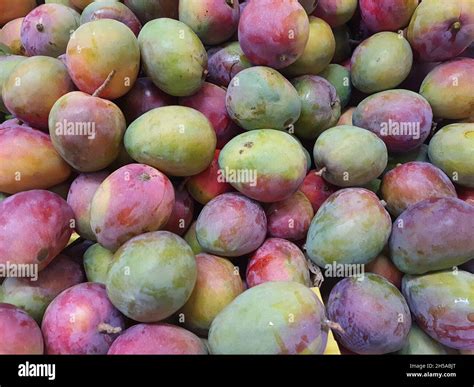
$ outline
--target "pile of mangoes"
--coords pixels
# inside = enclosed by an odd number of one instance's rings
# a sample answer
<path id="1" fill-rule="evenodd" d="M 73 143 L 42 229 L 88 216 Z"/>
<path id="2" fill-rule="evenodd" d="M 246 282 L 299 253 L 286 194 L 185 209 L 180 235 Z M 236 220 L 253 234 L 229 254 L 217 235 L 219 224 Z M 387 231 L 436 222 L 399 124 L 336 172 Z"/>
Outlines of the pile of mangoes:
<path id="1" fill-rule="evenodd" d="M 0 0 L 0 354 L 323 354 L 333 333 L 343 354 L 421 354 L 474 353 L 474 0 L 45 0 Z"/>

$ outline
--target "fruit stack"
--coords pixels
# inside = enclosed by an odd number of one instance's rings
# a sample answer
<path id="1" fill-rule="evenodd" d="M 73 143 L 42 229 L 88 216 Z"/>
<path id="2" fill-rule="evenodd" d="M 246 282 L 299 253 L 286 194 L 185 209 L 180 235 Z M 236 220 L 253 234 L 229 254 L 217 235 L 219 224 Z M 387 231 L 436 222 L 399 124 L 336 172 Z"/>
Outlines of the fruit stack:
<path id="1" fill-rule="evenodd" d="M 317 354 L 339 352 L 328 340 L 333 334 L 343 354 L 473 353 L 474 345 L 474 0 L 135 0 L 113 1 L 71 0 L 0 0 L 0 354 Z"/>

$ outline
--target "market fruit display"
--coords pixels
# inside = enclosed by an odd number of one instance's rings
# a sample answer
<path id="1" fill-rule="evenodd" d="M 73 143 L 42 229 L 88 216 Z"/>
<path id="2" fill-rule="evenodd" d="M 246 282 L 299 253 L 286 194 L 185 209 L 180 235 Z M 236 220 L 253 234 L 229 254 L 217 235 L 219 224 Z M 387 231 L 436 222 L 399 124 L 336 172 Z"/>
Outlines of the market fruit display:
<path id="1" fill-rule="evenodd" d="M 474 4 L 473 0 L 0 0 L 0 354 L 61 355 L 226 355 L 291 354 L 426 355 L 474 353 Z"/>

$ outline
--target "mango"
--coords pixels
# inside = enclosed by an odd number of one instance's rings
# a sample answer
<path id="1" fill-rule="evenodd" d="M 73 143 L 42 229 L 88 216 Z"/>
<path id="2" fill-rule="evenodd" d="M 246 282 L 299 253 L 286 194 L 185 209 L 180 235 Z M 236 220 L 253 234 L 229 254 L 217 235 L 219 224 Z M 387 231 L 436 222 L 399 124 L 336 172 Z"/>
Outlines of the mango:
<path id="1" fill-rule="evenodd" d="M 268 282 L 248 289 L 227 306 L 214 320 L 210 328 L 209 337 L 210 353 L 215 354 L 322 354 L 326 348 L 328 331 L 325 308 L 317 296 L 307 286 L 294 282 Z"/>
<path id="2" fill-rule="evenodd" d="M 383 249 L 389 238 L 392 224 L 389 215 L 375 194 L 363 188 L 346 188 L 338 191 L 329 197 L 320 208 L 312 221 L 307 235 L 306 250 L 309 257 L 312 261 L 322 268 L 335 262 L 339 264 L 366 264 L 375 258 Z"/>
<path id="3" fill-rule="evenodd" d="M 124 142 L 127 151 L 134 160 L 150 165 L 169 175 L 178 176 L 192 176 L 204 171 L 212 162 L 217 141 L 215 131 L 206 116 L 192 108 L 177 106 L 166 106 L 149 111 L 140 117 L 129 126 L 125 134 Z"/>
<path id="4" fill-rule="evenodd" d="M 185 327 L 197 333 L 207 334 L 212 322 L 217 315 L 240 294 L 244 291 L 244 286 L 240 277 L 238 269 L 229 260 L 209 254 L 203 253 L 196 255 L 197 275 L 196 284 L 190 297 L 179 313 L 179 316 L 183 318 Z"/>
<path id="5" fill-rule="evenodd" d="M 202 340 L 191 332 L 179 327 L 168 324 L 138 324 L 129 328 L 115 340 L 108 352 L 109 355 L 206 355 L 208 352 L 206 347 Z"/>
<path id="6" fill-rule="evenodd" d="M 230 42 L 221 47 L 215 48 L 208 51 L 208 81 L 220 86 L 227 87 L 232 79 L 241 71 L 252 66 L 252 65 L 241 49 L 239 42 Z"/>
<path id="7" fill-rule="evenodd" d="M 459 199 L 451 197 L 443 198 L 436 198 L 426 199 L 408 208 L 395 221 L 390 239 L 390 249 L 391 257 L 398 269 L 407 274 L 422 274 L 432 271 L 447 269 L 464 263 L 473 258 L 474 250 L 474 240 L 471 235 L 474 225 L 474 207 Z"/>
<path id="8" fill-rule="evenodd" d="M 107 99 L 115 99 L 124 95 L 131 89 L 137 78 L 140 66 L 140 49 L 136 38 L 132 31 L 125 25 L 118 21 L 110 19 L 93 20 L 80 26 L 71 37 L 68 44 L 66 54 L 67 66 L 72 79 L 80 91 L 90 94 L 100 90 L 97 96 Z"/>
<path id="9" fill-rule="evenodd" d="M 302 55 L 292 64 L 282 70 L 284 74 L 290 77 L 293 77 L 305 75 L 317 75 L 329 65 L 335 53 L 336 43 L 333 32 L 328 24 L 323 20 L 317 17 L 309 16 L 309 37 Z"/>
<path id="10" fill-rule="evenodd" d="M 72 183 L 67 194 L 67 201 L 74 213 L 76 222 L 76 232 L 84 238 L 93 241 L 96 239 L 95 235 L 90 225 L 90 212 L 92 200 L 96 191 L 102 182 L 107 178 L 108 174 L 107 172 L 98 172 L 96 173 L 79 175 Z"/>
<path id="11" fill-rule="evenodd" d="M 30 11 L 34 9 L 37 5 L 35 0 L 17 0 L 13 3 L 9 0 L 0 0 L 0 26 L 2 26 L 6 23 L 14 19 L 26 16 Z"/>
<path id="12" fill-rule="evenodd" d="M 170 316 L 180 309 L 189 298 L 195 285 L 197 276 L 196 260 L 190 247 L 183 239 L 167 231 L 159 231 L 143 234 L 133 238 L 126 243 L 115 253 L 113 261 L 110 266 L 106 284 L 108 297 L 115 306 L 126 316 L 140 322 L 157 322 Z"/>
<path id="13" fill-rule="evenodd" d="M 381 138 L 385 143 L 389 152 L 398 153 L 403 153 L 412 150 L 421 146 L 431 133 L 433 114 L 431 107 L 427 100 L 418 94 L 407 90 L 395 89 L 380 92 L 372 95 L 363 100 L 357 107 L 353 114 L 352 119 L 354 125 L 371 131 Z"/>
<path id="14" fill-rule="evenodd" d="M 413 323 L 407 337 L 407 341 L 405 345 L 402 349 L 397 352 L 397 354 L 404 355 L 442 355 L 457 354 L 456 350 L 444 346 L 432 338 L 428 335 L 417 325 Z"/>
<path id="15" fill-rule="evenodd" d="M 407 26 L 420 1 L 418 0 L 360 0 L 359 5 L 362 19 L 369 30 L 374 32 L 387 31 L 397 31 Z"/>
<path id="16" fill-rule="evenodd" d="M 58 294 L 67 289 L 84 281 L 84 276 L 81 265 L 65 255 L 60 255 L 46 268 L 40 272 L 36 280 L 29 278 L 6 278 L 0 288 L 0 298 L 1 302 L 12 304 L 26 311 L 36 322 L 41 323 L 45 311 L 48 306 Z"/>
<path id="17" fill-rule="evenodd" d="M 226 104 L 229 115 L 239 126 L 247 130 L 264 129 L 269 129 L 284 130 L 288 128 L 297 121 L 300 116 L 301 110 L 301 103 L 297 92 L 290 82 L 275 70 L 268 67 L 256 66 L 239 72 L 232 80 L 227 91 L 226 100 Z"/>
<path id="18" fill-rule="evenodd" d="M 341 109 L 345 108 L 349 102 L 351 96 L 352 88 L 350 72 L 348 69 L 343 66 L 336 64 L 329 64 L 324 71 L 323 71 L 318 75 L 329 81 L 335 88 L 340 101 Z"/>
<path id="19" fill-rule="evenodd" d="M 246 282 L 249 287 L 253 287 L 266 282 L 272 282 L 276 281 L 283 282 L 288 282 L 290 281 L 300 283 L 306 286 L 310 286 L 310 274 L 306 258 L 302 251 L 293 243 L 284 239 L 278 238 L 269 238 L 257 249 L 251 257 L 246 270 Z"/>
<path id="20" fill-rule="evenodd" d="M 403 293 L 417 322 L 421 329 L 435 340 L 445 346 L 460 350 L 474 350 L 474 339 L 472 327 L 472 321 L 474 314 L 474 274 L 459 270 L 455 271 L 442 271 L 419 276 L 405 276 L 403 280 Z"/>
<path id="21" fill-rule="evenodd" d="M 218 196 L 205 205 L 197 220 L 196 227 L 196 235 L 199 245 L 207 252 L 221 256 L 228 257 L 236 257 L 244 255 L 257 249 L 263 242 L 267 232 L 267 221 L 264 210 L 258 203 L 242 195 L 233 193 L 226 193 Z"/>
<path id="22" fill-rule="evenodd" d="M 471 28 L 474 23 L 474 3 L 469 0 L 464 0 L 452 1 L 447 3 L 442 0 L 428 0 L 420 3 L 413 15 L 407 30 L 407 36 L 411 45 L 421 60 L 429 62 L 444 61 L 455 57 L 462 53 L 474 40 L 474 30 Z"/>
<path id="23" fill-rule="evenodd" d="M 324 131 L 334 126 L 340 117 L 341 109 L 340 100 L 334 87 L 331 83 L 322 77 L 307 75 L 293 79 L 292 82 L 300 98 L 302 107 L 300 116 L 294 125 L 295 134 L 302 139 L 314 140 Z"/>
<path id="24" fill-rule="evenodd" d="M 468 123 L 463 124 L 453 124 L 444 127 L 434 135 L 429 144 L 428 155 L 431 162 L 446 173 L 452 181 L 463 186 L 474 188 L 474 164 L 472 160 L 474 149 L 474 124 Z"/>
<path id="25" fill-rule="evenodd" d="M 404 81 L 407 77 L 411 69 L 413 61 L 413 54 L 409 43 L 402 35 L 391 32 L 380 32 L 373 35 L 358 45 L 352 55 L 351 62 L 351 73 L 353 85 L 359 90 L 365 93 L 371 94 L 376 92 L 394 88 Z"/>
<path id="26" fill-rule="evenodd" d="M 447 119 L 467 119 L 472 113 L 472 107 L 474 99 L 474 81 L 472 75 L 474 68 L 474 59 L 470 58 L 458 58 L 447 62 L 440 64 L 430 71 L 423 81 L 420 88 L 420 94 L 427 99 L 431 106 L 435 117 Z"/>
<path id="27" fill-rule="evenodd" d="M 120 313 L 111 303 L 107 297 L 105 286 L 101 284 L 88 282 L 76 285 L 60 293 L 47 308 L 42 323 L 42 328 L 45 344 L 45 353 L 59 355 L 64 354 L 75 355 L 106 354 L 112 343 L 119 335 L 125 326 L 124 318 Z"/>
<path id="28" fill-rule="evenodd" d="M 347 22 L 351 19 L 355 12 L 357 7 L 357 0 L 319 0 L 314 15 L 324 20 L 332 27 L 337 27 Z"/>
<path id="29" fill-rule="evenodd" d="M 66 53 L 66 49 L 71 35 L 79 26 L 80 22 L 80 17 L 79 13 L 69 7 L 58 4 L 42 4 L 29 13 L 24 19 L 21 28 L 21 41 L 27 56 L 35 56 L 39 55 L 50 56 L 55 58 Z"/>
<path id="30" fill-rule="evenodd" d="M 55 102 L 62 96 L 72 91 L 74 86 L 68 74 L 68 70 L 60 60 L 44 56 L 35 56 L 27 59 L 18 64 L 10 73 L 3 86 L 2 95 L 3 101 L 6 107 L 11 114 L 35 128 L 42 129 L 48 129 L 48 116 Z"/>
<path id="31" fill-rule="evenodd" d="M 103 1 L 93 2 L 86 7 L 83 11 L 80 18 L 80 25 L 84 24 L 88 22 L 100 19 L 114 19 L 128 26 L 137 37 L 142 27 L 141 22 L 133 12 L 125 5 L 118 1 L 113 1 L 101 0 Z"/>
<path id="32" fill-rule="evenodd" d="M 155 0 L 151 2 L 148 0 L 124 0 L 125 5 L 130 8 L 141 21 L 143 23 L 159 18 L 165 18 L 165 17 L 177 19 L 178 17 L 178 2 L 175 0 Z"/>
<path id="33" fill-rule="evenodd" d="M 55 150 L 49 136 L 37 130 L 21 126 L 13 126 L 5 129 L 0 129 L 0 191 L 12 194 L 33 189 L 48 189 L 67 180 L 71 172 L 70 168 Z"/>
<path id="34" fill-rule="evenodd" d="M 363 277 L 357 277 L 346 278 L 337 283 L 331 291 L 327 304 L 328 317 L 334 322 L 339 324 L 342 330 L 336 330 L 335 334 L 341 344 L 346 348 L 358 354 L 383 354 L 390 353 L 400 350 L 405 344 L 411 325 L 411 315 L 406 300 L 397 288 L 381 276 L 367 272 Z"/>
<path id="35" fill-rule="evenodd" d="M 304 52 L 309 36 L 309 21 L 305 10 L 297 0 L 287 0 L 283 2 L 279 0 L 262 0 L 254 2 L 248 2 L 241 15 L 238 30 L 239 42 L 243 51 L 248 59 L 255 65 L 271 67 L 277 69 L 287 67 L 298 59 Z"/>
<path id="36" fill-rule="evenodd" d="M 207 53 L 202 43 L 192 29 L 182 22 L 166 18 L 161 18 L 147 23 L 142 29 L 138 38 L 145 73 L 152 79 L 155 85 L 165 92 L 171 95 L 181 97 L 192 95 L 200 89 L 207 75 Z"/>
<path id="37" fill-rule="evenodd" d="M 457 198 L 456 189 L 447 176 L 438 168 L 427 162 L 418 162 L 414 161 L 399 165 L 384 175 L 381 188 L 381 195 L 387 204 L 387 209 L 393 216 L 398 216 L 409 207 L 423 200 L 431 198 L 452 197 Z"/>
<path id="38" fill-rule="evenodd" d="M 223 181 L 228 182 L 236 189 L 250 198 L 263 202 L 274 202 L 283 200 L 291 196 L 298 188 L 304 179 L 307 169 L 307 160 L 299 142 L 290 135 L 281 131 L 264 129 L 241 134 L 231 140 L 222 150 L 219 157 L 219 164 Z"/>
<path id="39" fill-rule="evenodd" d="M 354 126 L 343 125 L 334 127 L 323 132 L 318 138 L 315 144 L 313 152 L 315 164 L 317 169 L 322 171 L 323 178 L 332 184 L 342 187 L 356 186 L 366 184 L 381 175 L 387 165 L 388 156 L 387 149 L 383 141 L 370 131 Z"/>
<path id="40" fill-rule="evenodd" d="M 113 259 L 113 252 L 104 248 L 99 244 L 97 243 L 90 246 L 86 251 L 83 256 L 84 268 L 87 278 L 88 282 L 93 282 L 105 284 L 107 278 L 109 267 Z"/>
<path id="41" fill-rule="evenodd" d="M 39 326 L 25 311 L 10 304 L 4 303 L 0 303 L 0 354 L 5 355 L 42 355 L 44 350 L 43 337 Z M 0 2 L 0 9 L 3 3 Z"/>
<path id="42" fill-rule="evenodd" d="M 282 201 L 270 204 L 266 211 L 268 226 L 268 232 L 269 236 L 284 239 L 297 241 L 305 238 L 312 220 L 314 216 L 314 212 L 311 203 L 303 192 L 297 191 L 290 197 Z"/>
<path id="43" fill-rule="evenodd" d="M 159 171 L 149 166 L 141 164 L 129 164 L 115 171 L 104 180 L 97 189 L 93 197 L 90 207 L 90 226 L 95 235 L 98 242 L 104 247 L 110 250 L 115 251 L 125 242 L 135 236 L 150 231 L 155 231 L 163 227 L 170 217 L 175 201 L 174 189 L 168 178 Z"/>
<path id="44" fill-rule="evenodd" d="M 63 198 L 51 192 L 40 190 L 32 190 L 18 193 L 0 202 L 0 227 L 2 231 L 0 235 L 0 264 L 32 264 L 37 265 L 38 272 L 44 269 L 67 245 L 73 230 L 74 220 L 74 213 Z"/>

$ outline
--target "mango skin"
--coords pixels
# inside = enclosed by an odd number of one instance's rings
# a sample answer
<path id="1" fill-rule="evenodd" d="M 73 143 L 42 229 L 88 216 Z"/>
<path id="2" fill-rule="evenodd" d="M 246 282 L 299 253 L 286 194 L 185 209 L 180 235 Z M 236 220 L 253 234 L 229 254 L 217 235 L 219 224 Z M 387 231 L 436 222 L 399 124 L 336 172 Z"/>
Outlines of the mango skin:
<path id="1" fill-rule="evenodd" d="M 310 274 L 306 258 L 302 251 L 293 243 L 284 239 L 278 238 L 269 238 L 257 249 L 250 259 L 246 272 L 246 282 L 249 288 L 259 285 L 266 282 L 274 282 L 272 281 L 286 282 L 290 281 L 300 283 L 306 286 L 310 286 Z"/>
<path id="2" fill-rule="evenodd" d="M 454 186 L 449 179 L 440 169 L 429 163 L 425 162 L 409 162 L 396 167 L 384 175 L 381 187 L 381 195 L 387 204 L 386 208 L 393 216 L 398 216 L 409 207 L 425 199 L 431 198 L 448 197 L 457 197 L 456 191 Z"/>
<path id="3" fill-rule="evenodd" d="M 84 254 L 83 258 L 84 268 L 87 278 L 88 282 L 93 282 L 105 284 L 107 278 L 109 267 L 113 259 L 114 254 L 110 251 L 101 246 L 101 245 L 97 243 L 92 245 L 88 248 Z"/>
<path id="4" fill-rule="evenodd" d="M 389 238 L 392 226 L 390 217 L 375 194 L 363 188 L 350 188 L 337 191 L 324 202 L 313 219 L 307 235 L 306 250 L 309 257 L 312 261 L 322 268 L 335 262 L 339 264 L 366 264 L 375 258 L 383 249 Z"/>
<path id="5" fill-rule="evenodd" d="M 52 192 L 41 190 L 31 190 L 13 195 L 0 202 L 0 227 L 2 231 L 0 235 L 0 263 L 4 265 L 8 262 L 16 264 L 38 264 L 38 271 L 44 269 L 66 246 L 71 236 L 74 216 L 73 212 L 64 199 Z"/>
<path id="6" fill-rule="evenodd" d="M 362 277 L 358 278 L 354 277 L 346 278 L 337 283 L 331 291 L 327 304 L 328 318 L 341 325 L 345 333 L 335 332 L 336 336 L 344 347 L 358 354 L 385 354 L 400 350 L 404 345 L 411 326 L 411 315 L 406 301 L 398 289 L 384 278 L 375 274 L 367 273 Z"/>
<path id="7" fill-rule="evenodd" d="M 23 21 L 21 29 L 21 40 L 27 56 L 32 56 L 43 55 L 56 58 L 66 52 L 67 45 L 71 35 L 79 26 L 80 16 L 78 12 L 66 6 L 58 4 L 42 4 L 27 15 Z"/>
<path id="8" fill-rule="evenodd" d="M 322 19 L 311 16 L 309 18 L 309 37 L 302 55 L 292 64 L 282 70 L 285 75 L 291 77 L 306 75 L 317 75 L 329 65 L 334 55 L 336 47 L 336 42 L 330 26 Z"/>
<path id="9" fill-rule="evenodd" d="M 450 178 L 454 182 L 465 187 L 474 188 L 474 164 L 472 161 L 472 157 L 474 150 L 474 124 L 454 124 L 446 126 L 437 132 L 431 140 L 429 145 L 428 152 L 429 158 L 431 162 L 446 173 Z"/>
<path id="10" fill-rule="evenodd" d="M 463 271 L 449 271 L 433 272 L 422 276 L 405 276 L 402 283 L 403 291 L 412 312 L 420 328 L 438 342 L 448 347 L 461 350 L 474 350 L 474 333 L 472 327 L 472 322 L 474 314 L 474 274 Z"/>
<path id="11" fill-rule="evenodd" d="M 324 20 L 332 27 L 337 27 L 347 22 L 351 19 L 355 12 L 357 7 L 357 0 L 319 0 L 316 9 L 313 14 L 314 15 Z"/>
<path id="12" fill-rule="evenodd" d="M 24 310 L 40 324 L 47 307 L 59 293 L 67 289 L 84 281 L 84 274 L 81 265 L 72 259 L 64 255 L 60 255 L 54 259 L 50 265 L 39 274 L 37 281 L 32 282 L 30 278 L 6 278 L 0 288 L 0 298 L 1 302 L 12 304 Z"/>
<path id="13" fill-rule="evenodd" d="M 268 227 L 268 232 L 269 236 L 274 237 L 297 241 L 305 238 L 311 222 L 314 216 L 313 209 L 311 203 L 302 192 L 297 191 L 290 197 L 282 201 L 270 204 L 266 211 Z"/>
<path id="14" fill-rule="evenodd" d="M 268 282 L 249 289 L 243 293 L 224 309 L 213 321 L 209 334 L 209 345 L 211 354 L 323 354 L 327 343 L 328 328 L 324 326 L 326 318 L 324 306 L 318 298 L 307 286 L 294 282 Z"/>
<path id="15" fill-rule="evenodd" d="M 324 131 L 318 138 L 313 149 L 314 160 L 317 169 L 320 170 L 325 167 L 322 175 L 325 180 L 334 185 L 345 187 L 368 184 L 367 183 L 381 175 L 387 165 L 388 155 L 386 146 L 383 141 L 370 131 L 355 126 L 341 125 Z"/>
<path id="16" fill-rule="evenodd" d="M 351 76 L 349 70 L 343 66 L 336 64 L 330 64 L 318 75 L 329 81 L 335 88 L 340 101 L 340 105 L 341 109 L 345 108 L 349 102 L 351 97 L 352 89 Z"/>
<path id="17" fill-rule="evenodd" d="M 411 69 L 413 61 L 413 55 L 410 45 L 407 40 L 400 35 L 392 32 L 379 32 L 362 42 L 354 51 L 351 60 L 351 69 L 352 83 L 358 90 L 369 94 L 389 89 L 393 89 L 406 79 Z"/>
<path id="18" fill-rule="evenodd" d="M 42 355 L 44 351 L 44 344 L 41 330 L 37 323 L 23 310 L 7 303 L 0 303 L 0 354 L 5 355 Z"/>
<path id="19" fill-rule="evenodd" d="M 436 198 L 426 199 L 410 207 L 399 216 L 395 221 L 389 244 L 391 257 L 398 269 L 407 274 L 422 274 L 432 271 L 447 269 L 465 263 L 473 257 L 474 251 L 474 240 L 471 235 L 474 225 L 474 207 L 459 199 L 450 197 L 448 198 Z"/>
<path id="20" fill-rule="evenodd" d="M 325 130 L 335 126 L 341 114 L 341 107 L 340 100 L 333 85 L 323 77 L 306 75 L 293 79 L 292 82 L 300 98 L 302 107 L 300 116 L 294 127 L 295 134 L 300 138 L 305 139 L 314 140 Z"/>
<path id="21" fill-rule="evenodd" d="M 126 127 L 125 117 L 117 105 L 105 99 L 94 97 L 82 92 L 71 92 L 58 99 L 52 108 L 49 117 L 49 132 L 54 146 L 63 159 L 75 169 L 81 172 L 94 172 L 104 169 L 117 159 Z M 68 134 L 68 125 L 74 125 L 75 130 L 84 124 L 94 134 Z"/>
<path id="22" fill-rule="evenodd" d="M 278 0 L 262 0 L 255 2 L 251 2 L 246 5 L 241 15 L 238 30 L 239 41 L 243 51 L 248 59 L 255 65 L 268 66 L 277 69 L 287 67 L 298 59 L 304 52 L 309 36 L 309 20 L 304 8 L 295 0 L 287 0 L 283 2 Z"/>
<path id="23" fill-rule="evenodd" d="M 220 48 L 208 50 L 208 81 L 220 86 L 228 87 L 231 80 L 241 71 L 252 66 L 252 65 L 241 49 L 239 42 L 231 42 Z"/>
<path id="24" fill-rule="evenodd" d="M 297 92 L 290 82 L 275 70 L 268 67 L 256 66 L 242 71 L 233 78 L 228 88 L 226 98 L 226 104 L 229 115 L 239 126 L 247 130 L 264 129 L 268 129 L 285 130 L 297 121 L 301 112 L 301 103 Z"/>
<path id="25" fill-rule="evenodd" d="M 222 170 L 230 172 L 252 172 L 257 181 L 249 181 L 242 179 L 231 179 L 230 184 L 236 189 L 245 195 L 256 200 L 269 203 L 283 200 L 294 194 L 306 176 L 307 164 L 306 157 L 299 142 L 288 134 L 277 130 L 263 129 L 241 134 L 232 139 L 222 150 L 219 157 L 219 165 Z"/>
<path id="26" fill-rule="evenodd" d="M 104 180 L 97 189 L 93 197 L 90 209 L 90 226 L 95 235 L 98 242 L 104 247 L 110 250 L 115 251 L 125 242 L 135 236 L 146 232 L 158 230 L 165 225 L 171 214 L 175 201 L 174 189 L 169 179 L 159 171 L 149 166 L 141 164 L 130 164 L 115 171 Z"/>
<path id="27" fill-rule="evenodd" d="M 179 20 L 192 28 L 203 43 L 207 45 L 214 45 L 219 44 L 228 40 L 232 37 L 237 30 L 240 16 L 240 11 L 239 2 L 235 1 L 230 3 L 226 1 L 202 0 L 183 0 L 179 2 Z"/>
<path id="28" fill-rule="evenodd" d="M 344 24 L 338 27 L 333 28 L 333 33 L 335 40 L 335 52 L 331 63 L 341 64 L 350 58 L 352 53 L 352 49 L 350 43 L 350 32 L 348 26 Z"/>
<path id="29" fill-rule="evenodd" d="M 171 232 L 179 236 L 183 236 L 192 223 L 194 214 L 194 200 L 185 188 L 184 186 L 180 185 L 175 188 L 175 202 L 173 209 L 169 218 L 163 229 Z"/>
<path id="30" fill-rule="evenodd" d="M 108 352 L 108 355 L 206 355 L 208 352 L 206 346 L 200 338 L 185 329 L 168 324 L 138 324 L 129 328 L 115 340 Z"/>
<path id="31" fill-rule="evenodd" d="M 138 38 L 145 73 L 152 79 L 155 85 L 165 92 L 173 96 L 182 97 L 191 95 L 197 92 L 202 85 L 207 74 L 208 57 L 203 45 L 192 29 L 182 22 L 166 18 L 161 18 L 147 23 L 142 29 Z"/>
<path id="32" fill-rule="evenodd" d="M 95 241 L 96 237 L 90 225 L 90 210 L 93 197 L 101 183 L 107 178 L 108 174 L 107 172 L 98 172 L 96 173 L 79 175 L 72 183 L 67 194 L 67 201 L 74 212 L 76 223 L 76 232 L 84 238 L 88 240 Z"/>
<path id="33" fill-rule="evenodd" d="M 43 56 L 37 56 L 28 58 L 17 65 L 10 73 L 3 86 L 2 95 L 3 101 L 8 111 L 13 115 L 35 128 L 42 129 L 48 129 L 48 119 L 51 109 L 56 101 L 62 96 L 72 91 L 74 87 L 67 69 L 62 62 L 57 59 Z"/>
<path id="34" fill-rule="evenodd" d="M 47 308 L 42 323 L 42 328 L 45 344 L 45 353 L 59 355 L 63 354 L 78 355 L 106 354 L 112 343 L 125 326 L 124 318 L 107 297 L 105 286 L 97 283 L 86 282 L 74 286 L 60 293 Z M 103 328 L 114 328 L 115 332 L 108 332 Z"/>
<path id="35" fill-rule="evenodd" d="M 470 58 L 458 58 L 447 62 L 440 64 L 428 73 L 422 83 L 420 89 L 420 94 L 427 99 L 432 107 L 435 117 L 450 119 L 467 119 L 472 113 L 472 106 L 474 98 L 474 81 L 472 74 L 474 71 L 474 59 Z"/>
<path id="36" fill-rule="evenodd" d="M 396 353 L 402 355 L 442 355 L 457 354 L 457 351 L 453 349 L 444 346 L 432 338 L 428 335 L 417 325 L 413 323 L 409 332 L 405 346 L 401 350 Z"/>
<path id="37" fill-rule="evenodd" d="M 197 279 L 196 284 L 190 297 L 179 313 L 184 317 L 184 325 L 192 331 L 206 335 L 212 322 L 217 315 L 240 294 L 244 291 L 244 286 L 238 270 L 229 260 L 213 255 L 203 253 L 196 255 L 197 273 Z"/>
<path id="38" fill-rule="evenodd" d="M 140 49 L 136 38 L 132 31 L 125 25 L 118 21 L 110 19 L 100 19 L 81 25 L 71 37 L 67 46 L 66 55 L 67 66 L 72 79 L 79 90 L 92 95 L 106 80 L 113 71 L 115 72 L 109 83 L 98 96 L 110 100 L 123 96 L 131 89 L 137 78 L 140 66 Z"/>
<path id="39" fill-rule="evenodd" d="M 207 252 L 221 256 L 230 257 L 236 257 L 244 255 L 258 248 L 263 242 L 267 232 L 267 220 L 263 208 L 256 202 L 242 195 L 234 193 L 227 193 L 218 196 L 205 205 L 197 220 L 196 227 L 196 235 L 199 245 Z M 221 219 L 226 219 L 225 223 Z"/>
<path id="40" fill-rule="evenodd" d="M 370 130 L 382 139 L 385 143 L 389 152 L 400 153 L 410 151 L 421 146 L 431 133 L 433 116 L 433 112 L 427 100 L 418 94 L 407 90 L 397 89 L 384 91 L 374 94 L 364 99 L 357 107 L 352 116 L 353 125 Z M 390 130 L 396 130 L 396 127 L 392 128 L 395 124 L 399 124 L 401 133 L 391 133 Z M 402 126 L 409 123 L 408 131 Z M 403 131 L 409 132 L 404 135 Z"/>
<path id="41" fill-rule="evenodd" d="M 212 162 L 217 141 L 216 133 L 206 116 L 192 108 L 177 106 L 167 106 L 152 110 L 141 116 L 129 126 L 125 134 L 124 142 L 127 151 L 133 159 L 139 162 L 150 165 L 169 175 L 178 176 L 190 176 L 198 174 L 207 168 Z"/>
<path id="42" fill-rule="evenodd" d="M 0 191 L 6 193 L 12 194 L 33 189 L 48 189 L 67 180 L 71 173 L 71 169 L 55 150 L 49 136 L 37 130 L 22 126 L 14 126 L 0 130 Z"/>
<path id="43" fill-rule="evenodd" d="M 474 31 L 472 27 L 474 23 L 474 4 L 469 0 L 462 0 L 450 2 L 446 2 L 442 0 L 429 0 L 421 2 L 414 12 L 407 30 L 407 37 L 411 45 L 421 60 L 429 62 L 445 61 L 461 54 L 474 40 Z"/>
<path id="44" fill-rule="evenodd" d="M 110 267 L 106 283 L 107 291 L 110 300 L 122 313 L 136 321 L 143 322 L 157 322 L 170 316 L 181 308 L 189 298 L 196 283 L 197 273 L 195 256 L 187 243 L 181 238 L 167 231 L 158 231 L 140 235 L 128 241 L 115 253 L 113 262 Z"/>
<path id="45" fill-rule="evenodd" d="M 368 29 L 374 32 L 387 31 L 395 31 L 402 29 L 408 25 L 413 14 L 419 4 L 419 0 L 360 0 L 359 5 L 362 19 Z"/>

